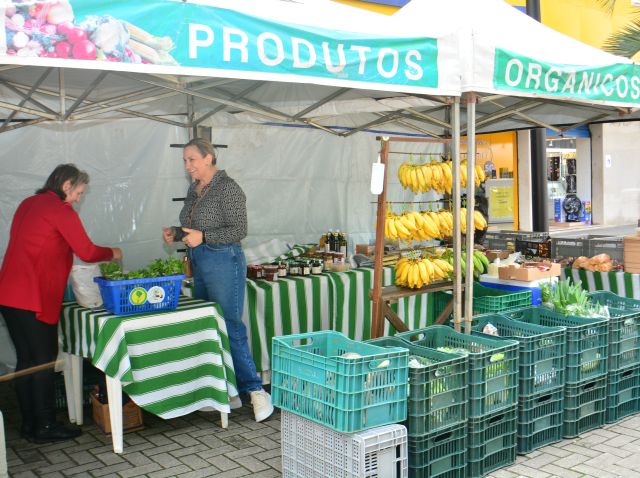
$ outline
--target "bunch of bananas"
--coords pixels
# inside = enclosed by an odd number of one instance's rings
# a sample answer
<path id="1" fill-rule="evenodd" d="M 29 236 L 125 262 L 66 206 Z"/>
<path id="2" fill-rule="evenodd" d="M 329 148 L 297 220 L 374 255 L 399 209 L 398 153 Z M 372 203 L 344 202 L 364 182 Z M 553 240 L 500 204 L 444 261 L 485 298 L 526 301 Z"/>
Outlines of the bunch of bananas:
<path id="1" fill-rule="evenodd" d="M 395 285 L 413 288 L 419 288 L 432 283 L 437 280 L 448 279 L 453 269 L 449 263 L 439 258 L 411 258 L 403 257 L 398 262 L 395 269 L 396 275 Z"/>
<path id="2" fill-rule="evenodd" d="M 489 261 L 485 254 L 481 251 L 474 251 L 473 256 L 473 273 L 474 277 L 479 278 L 480 275 L 488 272 Z M 442 258 L 453 267 L 453 250 L 447 249 L 443 255 Z M 461 265 L 462 276 L 466 277 L 466 261 L 467 255 L 466 251 L 463 251 Z"/>
<path id="3" fill-rule="evenodd" d="M 427 211 L 422 212 L 416 211 L 404 212 L 400 216 L 388 210 L 385 221 L 385 237 L 390 240 L 419 241 L 437 239 L 444 239 L 453 235 L 453 213 L 449 210 L 441 210 L 437 212 Z M 480 230 L 487 228 L 487 222 L 481 213 L 477 209 L 474 213 L 474 228 Z M 462 208 L 460 226 L 463 232 L 466 230 L 466 209 Z"/>
<path id="4" fill-rule="evenodd" d="M 453 182 L 452 171 L 452 161 L 430 161 L 432 162 L 422 164 L 402 163 L 398 170 L 398 177 L 400 182 L 405 189 L 409 189 L 416 194 L 420 192 L 427 192 L 433 190 L 441 194 L 446 193 L 451 194 Z M 484 170 L 480 165 L 476 165 L 474 172 L 474 182 L 477 187 L 486 180 Z M 462 187 L 465 187 L 467 182 L 467 161 L 461 161 L 461 175 L 460 182 Z"/>

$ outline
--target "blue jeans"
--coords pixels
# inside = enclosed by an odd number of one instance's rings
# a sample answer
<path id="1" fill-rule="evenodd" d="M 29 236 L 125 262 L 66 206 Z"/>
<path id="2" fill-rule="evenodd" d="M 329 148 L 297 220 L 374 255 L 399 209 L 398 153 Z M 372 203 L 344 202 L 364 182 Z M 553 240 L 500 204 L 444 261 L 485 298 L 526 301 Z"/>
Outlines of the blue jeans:
<path id="1" fill-rule="evenodd" d="M 194 294 L 195 298 L 218 303 L 222 309 L 227 329 L 238 388 L 238 392 L 250 392 L 262 389 L 262 382 L 257 373 L 255 365 L 249 348 L 246 328 L 242 320 L 242 314 L 246 283 L 246 261 L 242 248 L 238 245 L 226 244 L 203 244 L 190 250 L 190 256 L 193 268 L 194 288 Z"/>

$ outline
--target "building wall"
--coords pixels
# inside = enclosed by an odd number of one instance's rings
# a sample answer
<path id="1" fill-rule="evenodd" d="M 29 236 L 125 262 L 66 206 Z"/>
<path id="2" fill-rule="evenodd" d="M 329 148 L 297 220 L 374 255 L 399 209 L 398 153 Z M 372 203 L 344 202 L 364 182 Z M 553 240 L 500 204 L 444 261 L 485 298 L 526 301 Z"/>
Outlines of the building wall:
<path id="1" fill-rule="evenodd" d="M 595 125 L 591 125 L 592 137 L 592 176 L 594 223 L 600 224 L 613 225 L 635 224 L 640 217 L 640 163 L 638 159 L 640 131 L 640 122 L 621 122 Z"/>

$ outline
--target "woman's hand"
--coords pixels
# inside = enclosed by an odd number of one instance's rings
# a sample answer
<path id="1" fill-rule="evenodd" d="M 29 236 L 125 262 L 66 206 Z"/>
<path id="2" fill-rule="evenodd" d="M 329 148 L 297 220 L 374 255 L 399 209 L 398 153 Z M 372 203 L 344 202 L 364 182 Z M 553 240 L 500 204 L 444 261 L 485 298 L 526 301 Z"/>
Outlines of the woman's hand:
<path id="1" fill-rule="evenodd" d="M 113 260 L 115 260 L 117 261 L 122 259 L 123 257 L 123 253 L 121 249 L 122 248 L 111 248 L 113 255 Z"/>
<path id="2" fill-rule="evenodd" d="M 174 240 L 174 236 L 175 232 L 173 227 L 163 227 L 162 229 L 163 235 L 163 239 L 166 244 L 169 245 L 173 244 Z"/>
<path id="3" fill-rule="evenodd" d="M 182 227 L 182 231 L 184 231 L 185 235 L 182 240 L 183 243 L 189 247 L 193 248 L 199 246 L 203 241 L 203 232 L 196 230 Z"/>

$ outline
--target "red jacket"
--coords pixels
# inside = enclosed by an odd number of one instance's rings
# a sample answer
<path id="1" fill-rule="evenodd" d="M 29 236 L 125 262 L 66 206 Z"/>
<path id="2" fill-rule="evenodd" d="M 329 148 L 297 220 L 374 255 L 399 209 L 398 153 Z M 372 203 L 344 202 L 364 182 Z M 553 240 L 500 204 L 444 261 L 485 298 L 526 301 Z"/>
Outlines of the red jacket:
<path id="1" fill-rule="evenodd" d="M 46 192 L 26 198 L 19 206 L 13 218 L 8 246 L 0 273 L 0 305 L 27 310 L 35 311 L 37 319 L 48 324 L 58 323 L 65 288 L 72 265 L 74 252 L 84 262 L 95 262 L 111 260 L 113 256 L 111 249 L 94 245 L 86 233 L 78 215 L 71 205 L 52 192 Z"/>

